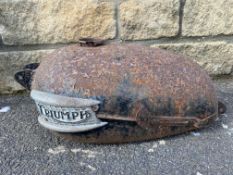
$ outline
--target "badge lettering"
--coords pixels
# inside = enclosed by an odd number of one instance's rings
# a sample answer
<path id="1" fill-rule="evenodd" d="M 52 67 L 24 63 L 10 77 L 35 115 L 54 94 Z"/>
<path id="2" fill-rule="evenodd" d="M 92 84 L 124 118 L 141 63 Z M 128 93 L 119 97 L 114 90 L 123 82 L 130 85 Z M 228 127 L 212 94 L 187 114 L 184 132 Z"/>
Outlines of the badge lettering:
<path id="1" fill-rule="evenodd" d="M 46 117 L 50 119 L 57 120 L 55 121 L 68 122 L 80 122 L 90 117 L 91 117 L 91 113 L 90 109 L 86 108 L 87 109 L 75 108 L 67 108 L 63 107 L 49 106 L 37 103 L 37 106 L 39 110 L 40 114 L 41 114 Z"/>

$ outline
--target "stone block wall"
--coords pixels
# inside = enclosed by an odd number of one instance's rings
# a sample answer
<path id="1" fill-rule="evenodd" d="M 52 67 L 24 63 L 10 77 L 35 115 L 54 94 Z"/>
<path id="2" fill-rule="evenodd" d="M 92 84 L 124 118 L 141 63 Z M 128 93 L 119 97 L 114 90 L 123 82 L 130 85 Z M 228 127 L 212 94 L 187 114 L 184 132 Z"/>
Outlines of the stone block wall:
<path id="1" fill-rule="evenodd" d="M 167 49 L 182 54 L 186 55 L 197 62 L 212 75 L 231 75 L 233 71 L 233 1 L 229 0 L 142 0 L 0 0 L 0 7 L 0 94 L 10 94 L 24 89 L 13 80 L 14 73 L 21 69 L 25 64 L 40 61 L 47 54 L 53 51 L 54 49 L 78 42 L 79 37 L 95 37 L 107 39 L 117 42 L 129 42 Z"/>

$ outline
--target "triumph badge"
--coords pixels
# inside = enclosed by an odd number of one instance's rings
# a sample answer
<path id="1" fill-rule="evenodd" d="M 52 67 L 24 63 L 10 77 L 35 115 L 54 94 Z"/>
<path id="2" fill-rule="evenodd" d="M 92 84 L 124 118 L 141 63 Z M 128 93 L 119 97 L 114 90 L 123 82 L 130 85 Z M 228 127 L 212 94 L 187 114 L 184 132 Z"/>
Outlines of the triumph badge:
<path id="1" fill-rule="evenodd" d="M 69 97 L 57 95 L 35 90 L 31 90 L 31 97 L 35 100 L 38 110 L 40 114 L 38 118 L 39 123 L 46 128 L 59 132 L 66 132 L 70 133 L 75 132 L 82 132 L 91 130 L 97 128 L 101 127 L 107 124 L 107 122 L 103 122 L 96 118 L 95 112 L 90 108 L 99 104 L 99 101 L 90 99 L 86 99 Z"/>

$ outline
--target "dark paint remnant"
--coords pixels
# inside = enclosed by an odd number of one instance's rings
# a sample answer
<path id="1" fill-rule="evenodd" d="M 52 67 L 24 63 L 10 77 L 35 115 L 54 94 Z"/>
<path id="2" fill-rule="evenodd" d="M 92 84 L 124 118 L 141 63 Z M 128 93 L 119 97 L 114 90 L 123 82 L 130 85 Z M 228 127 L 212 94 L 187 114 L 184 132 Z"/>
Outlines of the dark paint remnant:
<path id="1" fill-rule="evenodd" d="M 132 112 L 136 103 L 140 101 L 141 99 L 146 98 L 146 95 L 142 92 L 146 91 L 141 87 L 139 87 L 132 83 L 130 73 L 126 73 L 128 74 L 125 74 L 123 80 L 118 84 L 120 85 L 116 88 L 115 95 L 108 98 L 110 99 L 109 105 L 112 106 L 108 108 L 110 113 L 113 114 L 118 114 L 124 116 L 130 115 Z"/>
<path id="2" fill-rule="evenodd" d="M 106 126 L 85 132 L 86 133 L 61 134 L 64 136 L 66 136 L 66 138 L 70 138 L 73 140 L 77 139 L 77 141 L 82 141 L 86 140 L 90 142 L 101 143 L 117 143 L 122 142 L 137 141 L 141 140 L 138 138 L 142 138 L 145 140 L 150 140 L 148 139 L 154 137 L 154 135 L 149 132 L 146 129 L 139 126 L 136 123 L 123 121 L 115 121 L 103 120 L 109 122 Z M 159 130 L 154 130 L 157 134 L 161 132 L 156 132 Z M 107 138 L 109 139 L 104 139 L 103 134 Z M 110 142 L 108 141 L 111 140 Z"/>
<path id="3" fill-rule="evenodd" d="M 96 112 L 108 112 L 111 114 L 117 114 L 122 116 L 126 116 L 131 115 L 133 110 L 136 106 L 136 104 L 141 104 L 144 108 L 142 112 L 141 110 L 141 119 L 145 121 L 145 116 L 169 116 L 175 116 L 177 115 L 175 110 L 176 108 L 174 101 L 170 96 L 166 99 L 161 97 L 156 97 L 155 103 L 149 102 L 151 101 L 147 98 L 140 100 L 136 100 L 135 94 L 134 98 L 129 98 L 134 96 L 130 95 L 126 97 L 126 93 L 125 96 L 119 96 L 115 97 L 115 96 L 110 97 L 98 96 L 90 97 L 93 99 L 99 100 L 101 102 L 99 105 L 99 110 Z M 216 112 L 215 107 L 210 105 L 207 100 L 199 98 L 197 100 L 189 102 L 189 104 L 182 110 L 186 113 L 184 113 L 184 116 L 197 116 L 205 114 L 212 114 Z"/>
<path id="4" fill-rule="evenodd" d="M 114 115 L 116 114 L 119 115 L 127 117 L 129 115 L 130 115 L 134 106 L 134 103 L 132 99 L 126 97 L 118 96 L 113 96 L 109 97 L 105 97 L 105 100 L 101 102 L 103 103 L 100 108 L 99 112 L 108 113 Z"/>
<path id="5" fill-rule="evenodd" d="M 123 97 L 118 96 L 120 97 L 117 97 L 116 102 L 116 107 L 119 112 L 120 115 L 127 115 L 129 114 L 131 110 L 130 110 L 132 107 L 132 101 L 133 103 L 132 99 Z"/>
<path id="6" fill-rule="evenodd" d="M 179 129 L 179 127 L 177 126 L 171 126 L 171 131 L 175 131 Z"/>
<path id="7" fill-rule="evenodd" d="M 122 121 L 116 121 L 102 120 L 109 122 L 108 125 L 106 125 L 100 128 L 95 128 L 97 129 L 92 130 L 82 133 L 74 133 L 71 135 L 78 136 L 82 136 L 86 138 L 86 137 L 95 135 L 95 137 L 97 137 L 101 135 L 101 133 L 102 133 L 109 130 L 115 130 L 116 132 L 120 132 L 120 135 L 128 136 L 133 134 L 131 128 L 137 127 L 137 124 L 132 122 Z"/>
<path id="8" fill-rule="evenodd" d="M 205 114 L 212 114 L 216 112 L 215 110 L 215 106 L 210 105 L 210 104 L 206 99 L 202 98 L 199 98 L 193 101 L 190 101 L 188 105 L 184 108 L 185 114 L 183 115 L 188 116 L 199 116 Z"/>
<path id="9" fill-rule="evenodd" d="M 32 64 L 28 64 L 23 67 L 23 71 L 24 70 L 28 69 L 33 70 L 37 69 L 40 63 L 30 63 Z"/>
<path id="10" fill-rule="evenodd" d="M 142 100 L 143 105 L 145 106 L 147 110 L 152 114 L 150 115 L 157 116 L 171 116 L 175 115 L 175 105 L 173 100 L 171 99 L 173 98 L 167 97 L 169 98 L 165 99 L 161 97 L 157 97 L 156 100 L 157 103 L 154 104 L 152 103 L 147 99 Z"/>
<path id="11" fill-rule="evenodd" d="M 168 97 L 168 102 L 167 106 L 168 112 L 168 116 L 171 116 L 175 114 L 175 106 L 174 102 L 171 97 Z"/>

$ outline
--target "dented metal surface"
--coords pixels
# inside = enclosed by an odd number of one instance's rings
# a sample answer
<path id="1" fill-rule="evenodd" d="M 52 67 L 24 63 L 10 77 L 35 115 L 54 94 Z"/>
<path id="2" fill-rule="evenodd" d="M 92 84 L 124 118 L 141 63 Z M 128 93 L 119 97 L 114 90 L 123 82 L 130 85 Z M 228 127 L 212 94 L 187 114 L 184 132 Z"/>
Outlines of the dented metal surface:
<path id="1" fill-rule="evenodd" d="M 203 127 L 218 116 L 218 101 L 216 95 L 215 90 L 209 77 L 205 71 L 201 69 L 199 65 L 184 57 L 164 50 L 131 44 L 117 44 L 117 43 L 102 45 L 103 43 L 98 41 L 98 47 L 82 47 L 79 45 L 74 45 L 59 49 L 46 57 L 37 69 L 33 78 L 32 89 L 68 97 L 90 99 L 99 101 L 98 107 L 94 110 L 97 117 L 102 121 L 109 122 L 106 126 L 88 132 L 66 135 L 83 142 L 108 143 L 115 143 L 133 141 L 148 140 L 181 133 Z M 86 40 L 81 42 L 83 46 L 91 46 L 96 44 L 89 45 Z"/>

